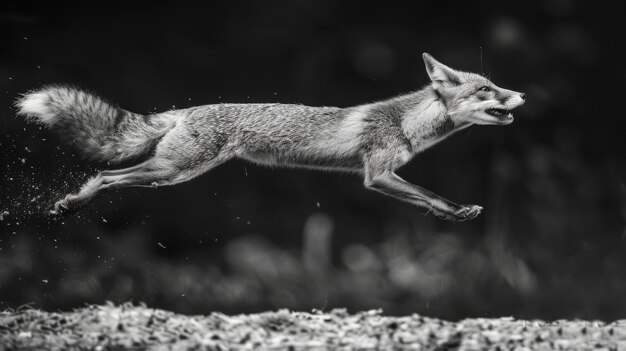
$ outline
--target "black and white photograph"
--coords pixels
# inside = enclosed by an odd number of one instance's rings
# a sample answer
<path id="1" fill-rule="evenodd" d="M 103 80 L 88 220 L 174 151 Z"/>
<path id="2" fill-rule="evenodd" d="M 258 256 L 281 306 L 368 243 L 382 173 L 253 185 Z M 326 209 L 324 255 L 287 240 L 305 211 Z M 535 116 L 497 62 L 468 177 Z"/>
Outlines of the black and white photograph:
<path id="1" fill-rule="evenodd" d="M 0 6 L 0 239 L 0 350 L 626 350 L 626 118 L 624 114 L 626 31 L 622 2 L 574 0 L 441 2 L 425 1 L 240 0 L 209 2 L 6 2 Z"/>

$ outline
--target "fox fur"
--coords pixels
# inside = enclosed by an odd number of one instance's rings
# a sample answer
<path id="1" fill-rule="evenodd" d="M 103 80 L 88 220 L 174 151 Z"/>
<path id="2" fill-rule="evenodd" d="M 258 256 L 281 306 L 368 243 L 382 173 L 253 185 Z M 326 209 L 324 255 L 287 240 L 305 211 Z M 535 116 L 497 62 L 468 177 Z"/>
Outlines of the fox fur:
<path id="1" fill-rule="evenodd" d="M 426 209 L 440 217 L 455 221 L 474 219 L 483 208 L 475 205 L 459 205 L 418 186 L 408 183 L 395 174 L 395 170 L 407 163 L 413 156 L 460 130 L 475 124 L 507 125 L 514 120 L 509 110 L 524 104 L 524 94 L 498 87 L 482 75 L 452 70 L 425 53 L 423 57 L 431 83 L 419 91 L 378 102 L 351 107 L 313 107 L 290 104 L 215 104 L 146 115 L 129 112 L 80 89 L 63 86 L 48 86 L 25 94 L 16 103 L 19 114 L 58 131 L 64 138 L 72 140 L 87 158 L 112 163 L 150 154 L 147 160 L 129 168 L 104 171 L 91 179 L 75 194 L 70 194 L 56 203 L 52 213 L 59 214 L 81 207 L 102 190 L 134 186 L 153 186 L 172 185 L 192 179 L 232 158 L 239 158 L 263 165 L 313 168 L 354 172 L 362 175 L 366 187 L 400 199 Z"/>

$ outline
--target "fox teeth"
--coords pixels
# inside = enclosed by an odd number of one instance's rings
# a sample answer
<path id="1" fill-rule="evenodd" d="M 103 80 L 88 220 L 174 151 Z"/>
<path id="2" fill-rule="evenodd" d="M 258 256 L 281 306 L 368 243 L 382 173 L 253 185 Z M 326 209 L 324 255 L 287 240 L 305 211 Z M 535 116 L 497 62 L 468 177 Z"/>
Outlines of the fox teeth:
<path id="1" fill-rule="evenodd" d="M 506 116 L 508 112 L 508 110 L 507 109 L 493 108 L 489 108 L 491 109 L 487 109 L 485 112 L 493 116 L 499 117 Z"/>

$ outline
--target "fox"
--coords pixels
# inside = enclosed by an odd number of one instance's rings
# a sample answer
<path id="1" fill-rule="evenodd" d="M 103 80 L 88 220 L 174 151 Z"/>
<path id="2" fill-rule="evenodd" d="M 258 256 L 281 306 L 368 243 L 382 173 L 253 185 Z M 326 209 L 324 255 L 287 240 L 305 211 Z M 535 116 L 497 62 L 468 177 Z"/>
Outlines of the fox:
<path id="1" fill-rule="evenodd" d="M 101 171 L 82 185 L 78 192 L 69 194 L 55 203 L 49 214 L 63 215 L 83 207 L 102 191 L 130 187 L 158 187 L 178 184 L 195 178 L 229 160 L 236 158 L 267 166 L 311 168 L 321 170 L 344 171 L 360 175 L 365 188 L 402 200 L 446 220 L 460 222 L 476 218 L 484 208 L 477 205 L 460 205 L 401 178 L 395 173 L 416 155 L 457 132 L 473 125 L 507 125 L 515 121 L 511 111 L 525 103 L 526 94 L 498 87 L 483 75 L 456 70 L 441 63 L 427 53 L 422 54 L 423 59 L 430 82 L 420 90 L 381 101 L 350 107 L 313 107 L 299 104 L 263 103 L 237 104 L 219 103 L 149 114 L 134 113 L 121 108 L 92 93 L 65 85 L 49 85 L 23 94 L 15 103 L 18 115 L 59 132 L 61 137 L 74 143 L 85 158 L 110 164 L 138 160 L 131 167 Z"/>

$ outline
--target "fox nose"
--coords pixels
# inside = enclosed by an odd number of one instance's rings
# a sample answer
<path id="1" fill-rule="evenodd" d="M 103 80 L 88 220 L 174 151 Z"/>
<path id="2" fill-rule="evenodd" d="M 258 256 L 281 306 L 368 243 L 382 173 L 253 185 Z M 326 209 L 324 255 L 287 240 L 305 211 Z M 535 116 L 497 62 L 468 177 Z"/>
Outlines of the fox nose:
<path id="1" fill-rule="evenodd" d="M 526 98 L 526 94 L 524 93 L 520 93 L 519 95 L 522 100 L 525 100 Z"/>

